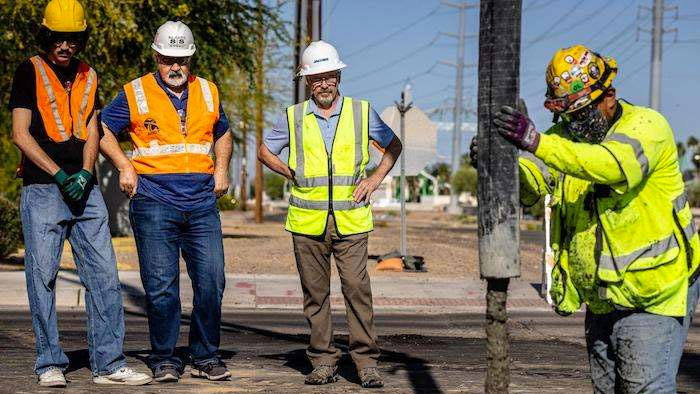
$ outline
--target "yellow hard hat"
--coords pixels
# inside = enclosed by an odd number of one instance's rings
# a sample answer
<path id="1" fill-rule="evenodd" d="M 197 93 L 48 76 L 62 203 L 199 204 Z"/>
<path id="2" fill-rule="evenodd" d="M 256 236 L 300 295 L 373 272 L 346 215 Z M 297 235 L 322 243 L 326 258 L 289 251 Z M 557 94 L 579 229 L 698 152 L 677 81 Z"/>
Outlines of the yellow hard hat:
<path id="1" fill-rule="evenodd" d="M 556 52 L 548 65 L 546 73 L 546 81 L 548 86 L 545 107 L 554 113 L 571 113 L 593 102 L 610 86 L 617 73 L 617 63 L 615 59 L 601 56 L 582 45 L 576 45 L 571 47 L 561 49 Z"/>
<path id="2" fill-rule="evenodd" d="M 81 4 L 75 0 L 51 0 L 47 5 L 45 9 L 42 25 L 54 32 L 84 32 L 87 28 L 84 10 Z"/>

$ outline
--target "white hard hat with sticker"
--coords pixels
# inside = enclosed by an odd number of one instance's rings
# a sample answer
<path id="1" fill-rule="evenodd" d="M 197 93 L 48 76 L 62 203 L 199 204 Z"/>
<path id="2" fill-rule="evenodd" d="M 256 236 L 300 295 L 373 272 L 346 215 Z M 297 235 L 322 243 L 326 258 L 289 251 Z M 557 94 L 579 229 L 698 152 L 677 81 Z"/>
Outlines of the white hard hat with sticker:
<path id="1" fill-rule="evenodd" d="M 187 25 L 180 21 L 168 21 L 159 27 L 155 35 L 151 48 L 161 55 L 173 57 L 185 57 L 192 56 L 196 50 L 193 34 Z"/>

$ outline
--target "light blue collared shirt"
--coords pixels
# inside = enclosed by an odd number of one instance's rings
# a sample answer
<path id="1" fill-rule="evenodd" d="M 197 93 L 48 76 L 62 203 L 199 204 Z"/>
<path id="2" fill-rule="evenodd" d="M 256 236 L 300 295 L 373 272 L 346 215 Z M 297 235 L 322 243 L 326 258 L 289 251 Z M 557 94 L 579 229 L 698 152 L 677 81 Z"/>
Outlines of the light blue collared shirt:
<path id="1" fill-rule="evenodd" d="M 324 118 L 314 100 L 310 100 L 307 110 L 307 114 L 313 113 L 316 117 L 327 151 L 331 152 L 334 137 L 342 108 L 343 97 L 341 94 L 337 99 L 336 104 L 331 113 L 328 119 Z M 265 133 L 264 139 L 264 143 L 269 150 L 275 155 L 279 155 L 284 148 L 289 146 L 289 128 L 286 111 L 279 118 L 272 129 Z M 369 138 L 377 142 L 382 148 L 386 148 L 395 136 L 393 130 L 387 125 L 382 120 L 374 109 L 370 105 L 369 114 Z"/>

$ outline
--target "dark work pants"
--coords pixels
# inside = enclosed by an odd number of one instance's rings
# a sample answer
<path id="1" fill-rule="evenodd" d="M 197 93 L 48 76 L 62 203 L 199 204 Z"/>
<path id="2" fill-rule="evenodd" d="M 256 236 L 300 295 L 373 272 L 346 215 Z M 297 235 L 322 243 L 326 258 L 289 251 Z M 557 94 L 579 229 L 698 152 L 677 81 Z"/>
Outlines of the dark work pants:
<path id="1" fill-rule="evenodd" d="M 316 237 L 293 233 L 294 250 L 304 297 L 304 313 L 311 330 L 311 337 L 307 355 L 314 367 L 322 365 L 335 366 L 340 358 L 340 352 L 333 344 L 330 297 L 331 255 L 334 256 L 340 278 L 342 291 L 346 306 L 346 315 L 349 333 L 349 352 L 358 370 L 369 367 L 375 367 L 380 353 L 374 326 L 370 279 L 366 268 L 367 256 L 368 233 L 343 236 L 338 233 L 333 215 L 329 215 L 326 230 L 322 235 Z"/>

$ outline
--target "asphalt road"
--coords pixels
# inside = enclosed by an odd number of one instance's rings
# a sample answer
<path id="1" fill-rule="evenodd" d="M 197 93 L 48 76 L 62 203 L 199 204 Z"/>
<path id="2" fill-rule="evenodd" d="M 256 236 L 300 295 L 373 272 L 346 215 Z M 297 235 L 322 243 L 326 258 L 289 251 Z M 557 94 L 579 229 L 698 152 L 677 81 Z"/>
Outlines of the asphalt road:
<path id="1" fill-rule="evenodd" d="M 45 389 L 37 385 L 32 369 L 34 361 L 34 340 L 29 314 L 25 311 L 1 310 L 0 315 L 0 393 L 216 393 L 239 392 L 280 393 L 355 393 L 362 391 L 350 359 L 345 356 L 341 362 L 341 380 L 335 384 L 318 387 L 303 385 L 303 375 L 311 370 L 303 355 L 307 341 L 306 323 L 301 313 L 293 311 L 239 311 L 224 314 L 221 353 L 233 374 L 233 380 L 224 382 L 210 382 L 192 378 L 188 375 L 177 384 L 155 384 L 133 388 L 96 386 L 91 383 L 85 335 L 85 320 L 82 312 L 65 310 L 59 312 L 61 341 L 72 362 L 67 376 L 70 381 L 67 389 Z M 417 315 L 416 314 L 380 314 L 376 318 L 382 349 L 381 368 L 387 386 L 372 393 L 482 393 L 485 373 L 482 314 Z M 511 393 L 591 393 L 583 339 L 582 316 L 562 318 L 550 313 L 512 313 L 509 322 L 511 341 Z M 141 311 L 133 310 L 126 313 L 127 331 L 125 349 L 130 365 L 138 370 L 147 371 L 143 360 L 149 350 L 146 321 Z M 700 326 L 692 329 L 678 378 L 680 391 L 700 394 Z M 347 338 L 344 334 L 344 318 L 342 314 L 333 316 L 338 330 L 337 342 L 342 349 L 346 350 Z M 182 352 L 186 343 L 188 327 L 185 315 L 181 332 Z"/>

